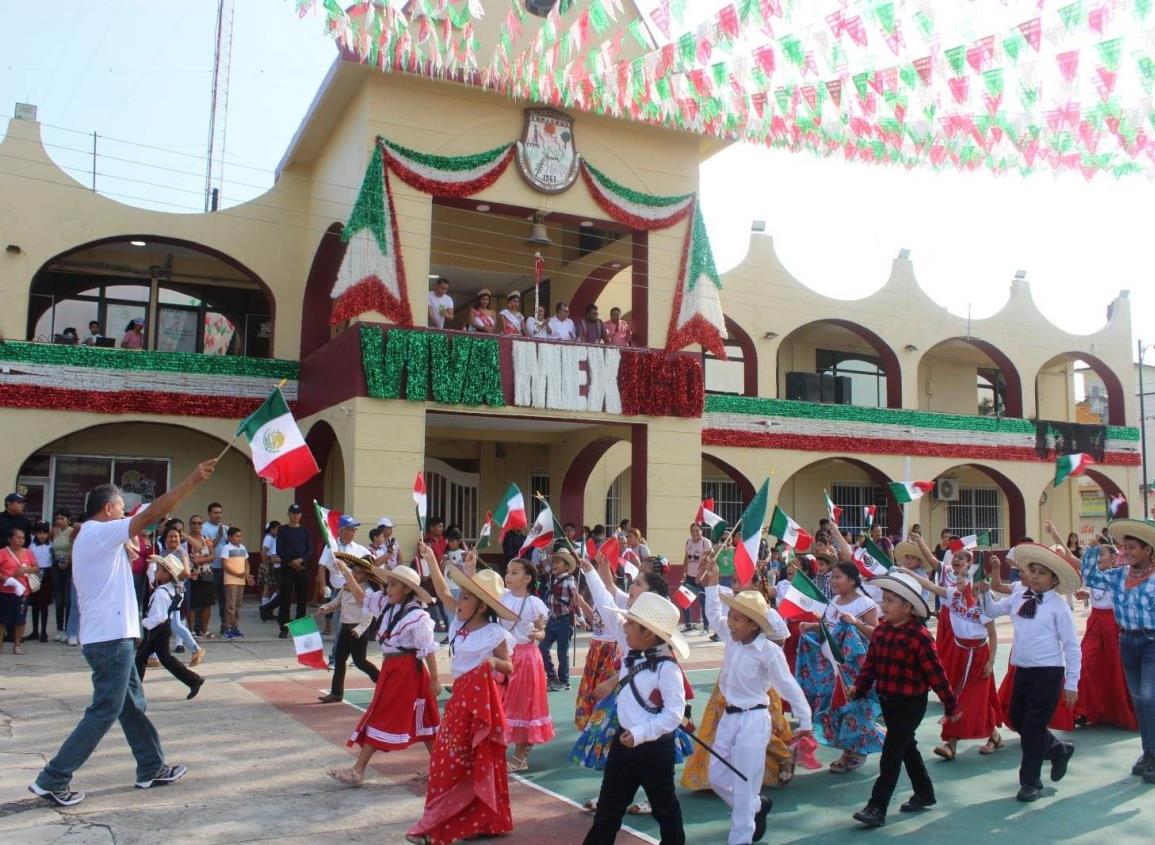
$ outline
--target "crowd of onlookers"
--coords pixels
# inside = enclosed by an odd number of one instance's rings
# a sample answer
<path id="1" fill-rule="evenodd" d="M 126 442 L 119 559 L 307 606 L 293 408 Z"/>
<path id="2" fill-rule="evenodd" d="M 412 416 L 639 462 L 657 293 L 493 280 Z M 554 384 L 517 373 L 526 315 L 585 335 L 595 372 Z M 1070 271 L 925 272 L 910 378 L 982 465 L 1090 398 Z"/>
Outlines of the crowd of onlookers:
<path id="1" fill-rule="evenodd" d="M 80 345 L 98 347 L 112 347 L 116 345 L 115 338 L 105 336 L 103 328 L 99 321 L 93 320 L 88 323 L 88 332 L 82 339 L 76 327 L 66 327 L 54 337 L 56 343 L 64 345 Z M 142 317 L 135 317 L 128 322 L 119 343 L 120 349 L 144 350 L 146 342 L 146 320 Z"/>
<path id="2" fill-rule="evenodd" d="M 632 328 L 623 318 L 620 307 L 611 308 L 609 320 L 601 320 L 596 304 L 587 305 L 583 315 L 576 321 L 571 317 L 568 304 L 562 300 L 556 303 L 553 316 L 546 319 L 546 308 L 538 306 L 532 316 L 522 313 L 521 292 L 514 290 L 505 295 L 505 307 L 497 312 L 494 307 L 494 296 L 487 287 L 476 293 L 460 314 L 449 291 L 450 281 L 439 276 L 428 296 L 428 324 L 430 328 L 449 329 L 560 341 L 615 345 L 624 347 L 633 346 Z"/>

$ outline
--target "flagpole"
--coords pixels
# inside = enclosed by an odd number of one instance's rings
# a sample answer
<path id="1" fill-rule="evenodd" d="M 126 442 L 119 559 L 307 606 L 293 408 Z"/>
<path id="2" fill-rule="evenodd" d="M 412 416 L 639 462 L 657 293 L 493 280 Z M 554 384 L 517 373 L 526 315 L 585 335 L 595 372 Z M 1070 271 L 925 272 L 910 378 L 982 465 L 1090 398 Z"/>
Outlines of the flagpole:
<path id="1" fill-rule="evenodd" d="M 690 731 L 683 726 L 682 730 L 693 740 L 745 782 L 749 782 L 747 776 L 734 767 L 727 759 L 723 757 L 704 741 L 699 738 L 695 733 Z"/>

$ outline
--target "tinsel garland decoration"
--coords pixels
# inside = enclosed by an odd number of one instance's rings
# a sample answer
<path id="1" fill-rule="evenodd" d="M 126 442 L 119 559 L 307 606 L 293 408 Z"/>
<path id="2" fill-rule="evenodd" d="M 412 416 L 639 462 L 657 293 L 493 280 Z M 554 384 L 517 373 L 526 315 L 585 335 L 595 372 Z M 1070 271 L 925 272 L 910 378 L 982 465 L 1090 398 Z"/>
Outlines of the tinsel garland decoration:
<path id="1" fill-rule="evenodd" d="M 361 334 L 362 361 L 369 397 L 388 399 L 404 398 L 410 401 L 433 401 L 449 404 L 504 406 L 497 338 L 463 335 L 451 336 L 441 332 L 395 329 L 384 332 L 377 328 L 363 327 Z"/>
<path id="2" fill-rule="evenodd" d="M 425 401 L 429 398 L 428 383 L 429 361 L 429 333 L 416 331 L 406 331 L 404 366 L 407 374 L 405 398 L 410 401 Z M 389 342 L 387 346 L 387 356 L 400 354 L 400 345 Z M 392 338 L 393 332 L 390 332 L 390 342 Z"/>
<path id="3" fill-rule="evenodd" d="M 109 392 L 47 387 L 28 388 L 22 385 L 0 385 L 0 407 L 117 415 L 122 416 L 129 412 L 146 412 L 150 409 L 160 409 L 166 415 L 177 417 L 185 416 L 218 418 L 239 420 L 256 410 L 264 399 L 244 399 L 231 396 L 196 394 L 175 395 L 169 392 L 147 391 Z M 295 409 L 296 403 L 292 402 L 289 409 Z"/>
<path id="4" fill-rule="evenodd" d="M 454 342 L 451 349 L 448 334 L 434 333 L 429 336 L 430 371 L 433 401 L 448 404 L 459 404 L 465 374 L 468 368 L 471 349 L 469 344 L 461 342 Z"/>
<path id="5" fill-rule="evenodd" d="M 459 402 L 463 405 L 474 407 L 484 404 L 494 407 L 505 407 L 500 357 L 498 342 L 495 338 L 468 338 L 471 351 Z"/>
<path id="6" fill-rule="evenodd" d="M 703 410 L 704 386 L 702 365 L 699 357 L 687 354 L 666 354 L 634 350 L 623 350 L 618 381 L 623 415 L 699 417 Z"/>
<path id="7" fill-rule="evenodd" d="M 13 341 L 0 341 L 0 361 L 61 365 L 116 370 L 127 370 L 258 377 L 276 381 L 282 379 L 295 380 L 299 378 L 299 363 L 294 361 L 233 356 L 211 356 L 193 353 L 163 352 Z"/>
<path id="8" fill-rule="evenodd" d="M 1036 425 L 1033 421 L 1004 417 L 970 416 L 920 411 L 805 402 L 793 400 L 725 395 L 711 395 L 706 398 L 706 411 L 710 413 L 727 413 L 771 417 L 785 417 L 854 422 L 921 428 L 948 429 L 978 432 L 1028 434 L 1035 437 Z M 1138 428 L 1113 426 L 1107 428 L 1108 440 L 1139 441 L 1140 435 Z"/>
<path id="9" fill-rule="evenodd" d="M 379 142 L 389 169 L 414 189 L 436 196 L 458 198 L 472 195 L 493 185 L 503 174 L 513 160 L 515 151 L 514 144 L 508 144 L 477 154 L 458 156 L 444 156 L 420 153 L 379 137 Z"/>
<path id="10" fill-rule="evenodd" d="M 686 218 L 694 204 L 695 194 L 664 196 L 648 194 L 631 189 L 613 180 L 583 159 L 581 163 L 581 174 L 591 194 L 599 206 L 614 220 L 635 229 L 650 230 L 667 228 Z"/>
<path id="11" fill-rule="evenodd" d="M 387 379 L 385 373 L 385 340 L 383 332 L 379 328 L 361 325 L 359 335 L 361 353 L 362 367 L 366 383 L 368 396 L 374 398 L 385 398 Z"/>
<path id="12" fill-rule="evenodd" d="M 970 444 L 946 444 L 904 439 L 872 438 L 868 440 L 852 437 L 762 433 L 708 428 L 702 432 L 702 444 L 708 446 L 724 446 L 822 452 L 956 458 L 967 461 L 986 460 L 1002 460 L 1037 463 L 1051 462 L 1056 459 L 1053 453 L 1041 458 L 1033 448 L 1012 446 L 981 446 Z M 1102 463 L 1106 465 L 1133 466 L 1142 463 L 1138 453 L 1115 453 L 1106 453 Z"/>
<path id="13" fill-rule="evenodd" d="M 717 358 L 726 359 L 724 340 L 727 334 L 720 298 L 721 281 L 713 256 L 703 217 L 697 202 L 693 202 L 688 230 L 684 241 L 666 345 L 666 349 L 671 352 L 695 343 Z"/>

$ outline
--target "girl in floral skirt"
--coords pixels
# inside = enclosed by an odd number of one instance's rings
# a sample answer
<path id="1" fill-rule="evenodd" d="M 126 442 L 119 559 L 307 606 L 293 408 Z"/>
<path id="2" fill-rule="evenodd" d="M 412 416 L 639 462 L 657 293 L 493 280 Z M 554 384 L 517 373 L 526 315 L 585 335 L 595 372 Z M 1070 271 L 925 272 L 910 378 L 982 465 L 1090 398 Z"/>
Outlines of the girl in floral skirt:
<path id="1" fill-rule="evenodd" d="M 555 733 L 550 712 L 544 663 L 538 643 L 544 636 L 544 626 L 549 613 L 545 603 L 533 593 L 536 582 L 536 570 L 530 561 L 518 558 L 508 564 L 502 603 L 519 617 L 516 623 L 502 622 L 503 626 L 509 629 L 516 643 L 512 655 L 513 671 L 503 689 L 503 701 L 510 730 L 510 741 L 516 744 L 508 768 L 511 773 L 528 770 L 528 755 L 533 746 L 548 743 Z"/>
<path id="2" fill-rule="evenodd" d="M 818 623 L 803 623 L 797 659 L 796 677 L 812 707 L 815 737 L 821 744 L 843 750 L 842 757 L 830 764 L 830 772 L 843 773 L 862 767 L 868 754 L 881 751 L 885 731 L 877 725 L 881 713 L 876 694 L 872 692 L 866 697 L 843 704 L 833 700 L 836 689 L 835 668 L 821 653 L 821 634 Z M 861 669 L 869 644 L 869 639 L 878 621 L 878 605 L 863 593 L 861 577 L 855 564 L 842 561 L 834 565 L 831 574 L 831 589 L 833 597 L 825 609 L 823 619 L 844 659 L 843 680 L 849 687 Z"/>
<path id="3" fill-rule="evenodd" d="M 617 678 L 620 666 L 620 653 L 616 635 L 608 629 L 597 606 L 592 606 L 588 617 L 591 625 L 591 641 L 584 662 L 582 678 L 579 685 L 575 706 L 575 725 L 580 732 L 586 728 L 597 703 L 600 699 L 596 691 L 605 684 L 613 681 Z M 599 578 L 595 573 L 587 582 Z"/>
<path id="4" fill-rule="evenodd" d="M 513 829 L 506 762 L 507 719 L 493 673 L 512 674 L 511 638 L 498 619 L 516 623 L 519 617 L 501 603 L 505 586 L 498 574 L 488 569 L 471 576 L 454 566 L 449 567 L 450 576 L 462 590 L 455 600 L 431 548 L 420 542 L 419 553 L 427 565 L 437 595 L 453 618 L 449 630 L 453 685 L 431 754 L 429 780 L 423 817 L 407 832 L 406 841 L 423 845 L 447 845 L 458 840 L 510 833 Z M 474 567 L 477 553 L 471 550 L 466 557 L 466 568 Z"/>

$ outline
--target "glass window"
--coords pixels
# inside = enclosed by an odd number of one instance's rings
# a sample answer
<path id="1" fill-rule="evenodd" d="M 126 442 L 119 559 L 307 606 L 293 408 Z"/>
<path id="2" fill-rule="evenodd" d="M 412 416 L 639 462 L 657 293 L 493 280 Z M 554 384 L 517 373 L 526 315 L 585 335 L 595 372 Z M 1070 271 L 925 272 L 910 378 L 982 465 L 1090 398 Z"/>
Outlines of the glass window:
<path id="1" fill-rule="evenodd" d="M 132 301 L 133 302 L 148 302 L 150 297 L 150 286 L 143 284 L 131 285 L 133 284 L 125 284 L 123 285 L 110 285 L 104 288 L 104 295 L 105 299 Z"/>
<path id="2" fill-rule="evenodd" d="M 113 480 L 124 492 L 126 508 L 130 508 L 140 503 L 149 503 L 168 490 L 170 464 L 169 460 L 157 459 L 115 458 L 113 466 Z"/>
<path id="3" fill-rule="evenodd" d="M 976 378 L 977 390 L 977 414 L 981 416 L 1002 416 L 1005 412 L 1004 396 L 1005 392 L 1005 384 L 1002 379 L 1001 375 L 997 369 L 978 369 Z"/>
<path id="4" fill-rule="evenodd" d="M 183 290 L 170 289 L 166 287 L 161 287 L 158 292 L 158 301 L 162 304 L 178 305 L 183 306 L 197 308 L 203 304 L 201 299 Z"/>
<path id="5" fill-rule="evenodd" d="M 950 503 L 948 513 L 948 528 L 957 536 L 988 534 L 991 547 L 1002 548 L 1004 543 L 1002 519 L 1002 491 L 996 487 L 959 487 L 959 500 Z"/>
<path id="6" fill-rule="evenodd" d="M 823 375 L 848 378 L 850 382 L 850 397 L 842 397 L 842 403 L 865 407 L 886 407 L 887 377 L 880 364 L 880 360 L 854 353 L 818 349 L 816 353 L 817 371 Z"/>
<path id="7" fill-rule="evenodd" d="M 745 507 L 742 499 L 740 490 L 736 482 L 728 480 L 702 480 L 702 500 L 713 498 L 715 505 L 714 512 L 724 519 L 728 525 L 733 526 L 740 519 Z"/>
<path id="8" fill-rule="evenodd" d="M 605 521 L 606 526 L 617 526 L 623 517 L 623 480 L 627 471 L 622 472 L 611 484 L 606 496 Z"/>
<path id="9" fill-rule="evenodd" d="M 143 305 L 131 304 L 107 303 L 106 308 L 105 335 L 115 339 L 118 346 L 122 346 L 122 339 L 128 331 L 129 324 L 136 318 L 147 320 L 147 306 Z M 145 346 L 147 349 L 149 329 L 146 322 L 145 334 L 146 334 Z"/>
<path id="10" fill-rule="evenodd" d="M 835 483 L 831 487 L 831 498 L 835 506 L 842 509 L 839 521 L 839 528 L 855 537 L 868 531 L 866 508 L 871 505 L 875 506 L 875 523 L 882 526 L 884 535 L 887 533 L 887 523 L 888 511 L 886 494 L 881 486 L 849 482 Z"/>
<path id="11" fill-rule="evenodd" d="M 198 331 L 200 326 L 200 312 L 193 309 L 161 306 L 158 310 L 158 323 L 156 335 L 156 350 L 167 352 L 197 352 Z"/>
<path id="12" fill-rule="evenodd" d="M 83 515 L 85 511 L 86 498 L 89 491 L 99 485 L 110 483 L 112 476 L 112 459 L 108 458 L 64 455 L 56 455 L 54 462 L 54 486 L 53 512 L 63 509 L 74 515 Z"/>
<path id="13" fill-rule="evenodd" d="M 743 395 L 745 387 L 745 364 L 741 347 L 735 340 L 724 344 L 727 358 L 723 360 L 708 353 L 703 353 L 705 388 L 708 393 Z"/>
<path id="14" fill-rule="evenodd" d="M 531 510 L 530 521 L 534 521 L 541 512 L 544 506 L 535 494 L 539 493 L 548 499 L 550 495 L 550 476 L 548 470 L 530 470 L 528 496 Z"/>
<path id="15" fill-rule="evenodd" d="M 73 300 L 66 300 L 57 304 L 55 309 L 50 309 L 40 317 L 34 331 L 34 337 L 48 342 L 53 340 L 67 328 L 75 328 L 82 340 L 87 334 L 87 328 L 89 321 L 98 319 L 98 304 L 94 302 Z"/>
<path id="16" fill-rule="evenodd" d="M 215 355 L 238 354 L 235 348 L 239 343 L 235 324 L 227 317 L 219 312 L 207 312 L 204 318 L 203 341 L 203 353 L 209 355 Z"/>

